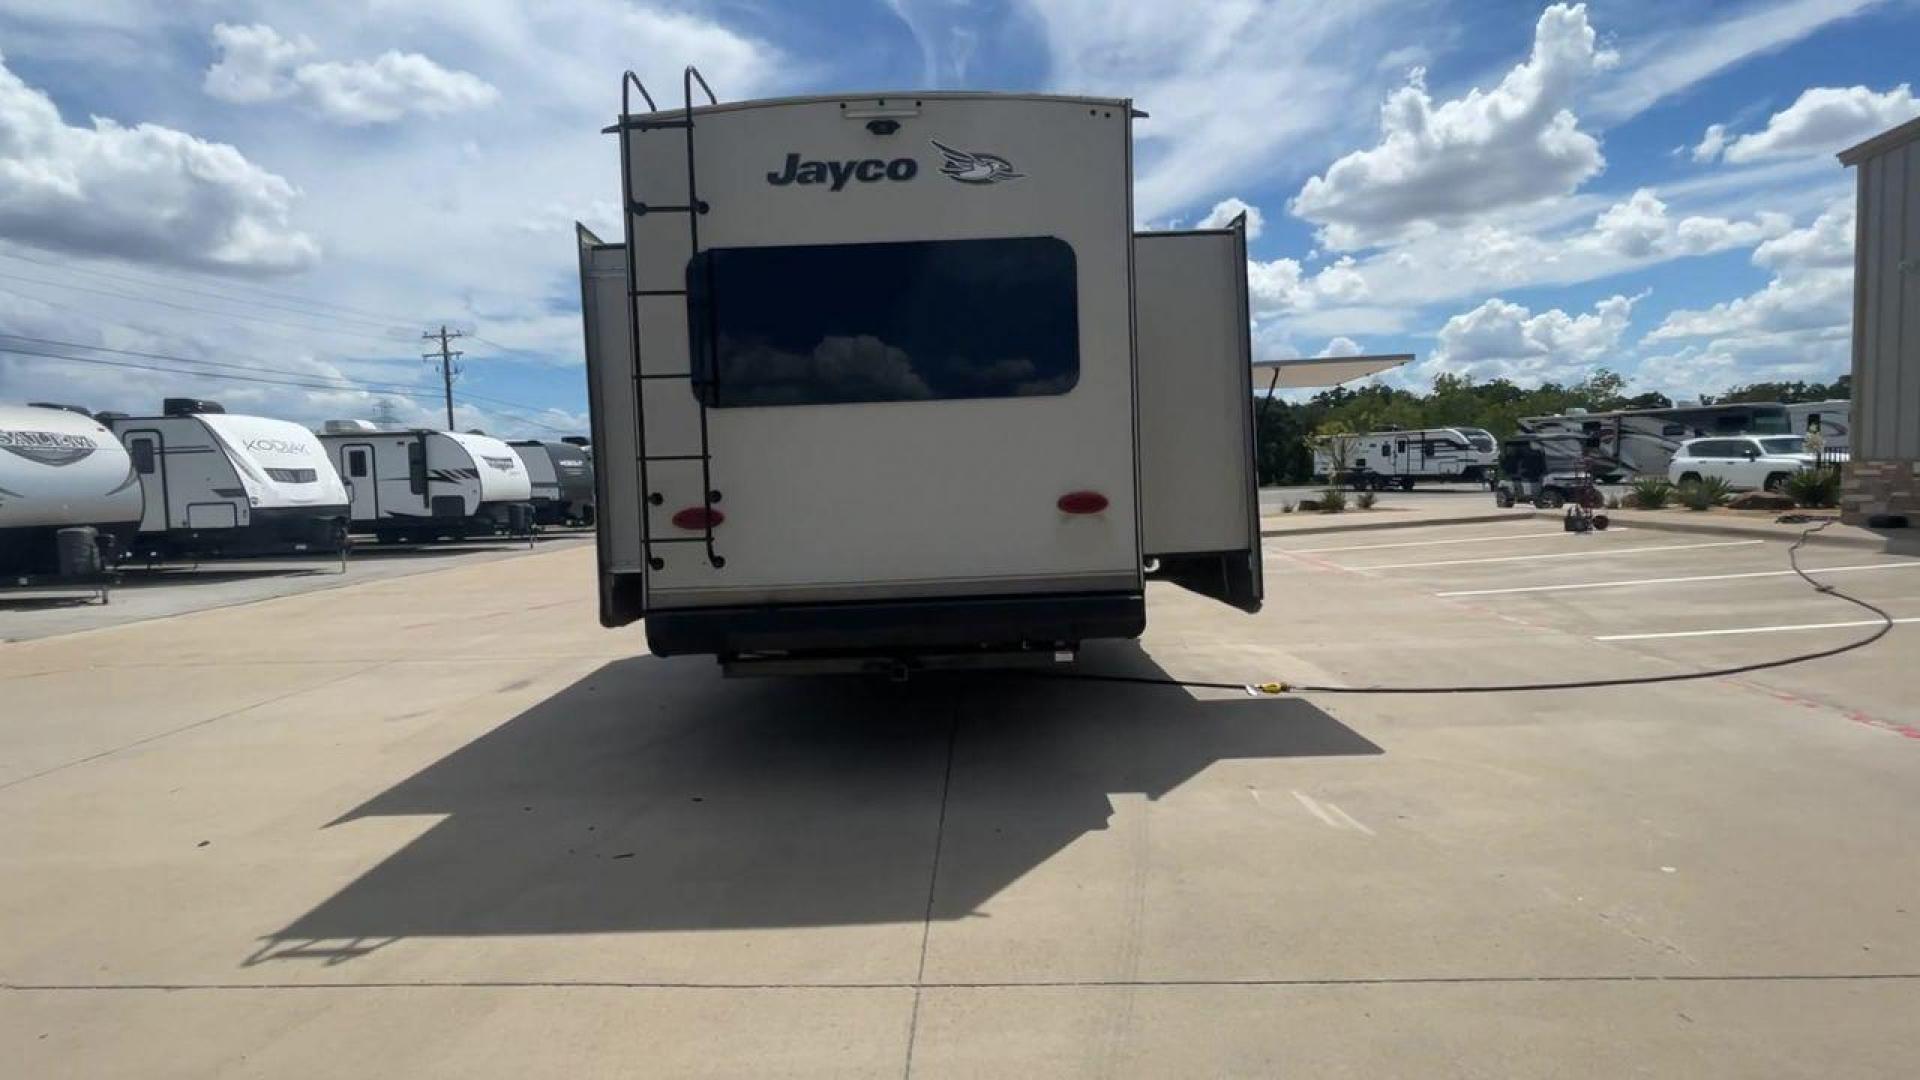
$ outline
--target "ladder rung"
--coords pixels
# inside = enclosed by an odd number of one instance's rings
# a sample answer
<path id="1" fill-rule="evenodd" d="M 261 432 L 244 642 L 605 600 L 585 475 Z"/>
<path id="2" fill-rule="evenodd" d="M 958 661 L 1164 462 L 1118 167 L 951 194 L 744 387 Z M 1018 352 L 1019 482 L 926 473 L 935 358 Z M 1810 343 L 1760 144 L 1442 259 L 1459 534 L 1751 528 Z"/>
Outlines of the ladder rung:
<path id="1" fill-rule="evenodd" d="M 623 126 L 630 130 L 643 131 L 658 129 L 670 129 L 691 127 L 690 121 L 684 120 L 666 120 L 662 121 L 648 120 L 629 120 L 622 124 L 617 124 L 601 129 L 603 134 L 615 133 L 620 130 Z"/>
<path id="2" fill-rule="evenodd" d="M 649 461 L 672 461 L 703 460 L 710 456 L 706 454 L 684 454 L 682 455 L 643 455 L 640 460 Z"/>
<path id="3" fill-rule="evenodd" d="M 674 373 L 642 373 L 637 377 L 641 379 L 688 379 L 692 378 L 692 372 L 676 372 Z"/>
<path id="4" fill-rule="evenodd" d="M 697 209 L 701 213 L 706 213 L 709 205 L 702 201 L 691 206 L 685 205 L 661 205 L 638 202 L 629 203 L 629 211 L 637 216 L 642 216 L 649 213 L 667 212 L 678 213 L 686 213 Z"/>
<path id="5" fill-rule="evenodd" d="M 660 289 L 656 290 L 636 289 L 631 292 L 630 296 L 638 297 L 643 296 L 687 296 L 687 290 L 681 289 Z"/>
<path id="6" fill-rule="evenodd" d="M 656 538 L 649 541 L 651 545 L 682 543 L 706 543 L 705 537 L 700 537 L 682 537 Z"/>

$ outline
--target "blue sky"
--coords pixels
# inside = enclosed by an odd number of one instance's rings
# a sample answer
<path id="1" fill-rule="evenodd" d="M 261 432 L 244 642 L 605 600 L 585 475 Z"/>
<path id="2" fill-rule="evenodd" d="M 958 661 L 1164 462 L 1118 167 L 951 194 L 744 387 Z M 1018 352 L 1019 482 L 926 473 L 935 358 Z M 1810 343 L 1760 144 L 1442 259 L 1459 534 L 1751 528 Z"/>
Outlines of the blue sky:
<path id="1" fill-rule="evenodd" d="M 367 415 L 383 397 L 407 420 L 429 421 L 437 375 L 418 359 L 420 331 L 444 322 L 468 332 L 461 425 L 536 436 L 585 428 L 571 222 L 617 236 L 617 166 L 601 126 L 616 109 L 619 72 L 633 66 L 655 87 L 675 86 L 681 64 L 699 63 L 723 98 L 928 87 L 1129 95 L 1152 116 L 1137 126 L 1137 203 L 1143 228 L 1197 224 L 1249 208 L 1259 223 L 1249 274 L 1263 356 L 1409 350 L 1419 359 L 1395 379 L 1416 386 L 1442 371 L 1529 381 L 1578 379 L 1602 364 L 1630 375 L 1635 386 L 1684 396 L 1766 378 L 1829 378 L 1846 368 L 1852 231 L 1851 180 L 1832 153 L 1920 111 L 1910 86 L 1920 0 L 1599 0 L 1585 4 L 1357 0 L 1315 5 L 1228 0 L 1128 4 L 1085 0 L 887 0 L 773 4 L 579 0 L 339 0 L 335 3 L 0 0 L 0 335 L 0 400 L 58 398 L 101 408 L 150 408 L 161 394 L 194 393 L 302 420 Z M 281 379 L 281 384 L 211 379 L 212 372 Z"/>

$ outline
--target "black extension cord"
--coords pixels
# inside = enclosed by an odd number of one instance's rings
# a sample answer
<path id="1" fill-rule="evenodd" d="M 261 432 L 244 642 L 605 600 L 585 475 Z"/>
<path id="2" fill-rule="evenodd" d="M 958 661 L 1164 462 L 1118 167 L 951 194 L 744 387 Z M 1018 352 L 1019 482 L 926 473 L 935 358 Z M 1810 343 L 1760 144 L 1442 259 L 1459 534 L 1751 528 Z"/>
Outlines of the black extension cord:
<path id="1" fill-rule="evenodd" d="M 1512 684 L 1417 686 L 1334 686 L 1272 682 L 1253 684 L 1070 672 L 1036 673 L 1037 677 L 1085 681 L 1124 683 L 1242 691 L 1255 696 L 1274 696 L 1290 692 L 1301 693 L 1366 695 L 1421 695 L 1560 691 L 1672 683 L 1719 678 L 1790 666 L 1839 655 L 1869 646 L 1889 633 L 1895 625 L 1893 616 L 1876 605 L 1814 580 L 1798 565 L 1797 552 L 1812 536 L 1834 523 L 1832 518 L 1802 532 L 1787 552 L 1792 571 L 1816 591 L 1842 600 L 1871 612 L 1883 621 L 1880 626 L 1861 638 L 1839 646 L 1765 661 L 1700 671 L 1653 675 Z"/>

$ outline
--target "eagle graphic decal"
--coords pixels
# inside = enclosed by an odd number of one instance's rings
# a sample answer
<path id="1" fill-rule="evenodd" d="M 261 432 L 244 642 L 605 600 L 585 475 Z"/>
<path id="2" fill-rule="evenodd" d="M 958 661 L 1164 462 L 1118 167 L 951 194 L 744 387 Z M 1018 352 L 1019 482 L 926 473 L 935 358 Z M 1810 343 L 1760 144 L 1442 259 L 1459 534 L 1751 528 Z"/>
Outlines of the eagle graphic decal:
<path id="1" fill-rule="evenodd" d="M 940 167 L 942 173 L 955 181 L 968 184 L 990 184 L 1021 178 L 1025 175 L 1014 170 L 1010 162 L 1000 156 L 987 153 L 958 150 L 934 140 L 928 140 L 944 155 L 945 161 Z"/>

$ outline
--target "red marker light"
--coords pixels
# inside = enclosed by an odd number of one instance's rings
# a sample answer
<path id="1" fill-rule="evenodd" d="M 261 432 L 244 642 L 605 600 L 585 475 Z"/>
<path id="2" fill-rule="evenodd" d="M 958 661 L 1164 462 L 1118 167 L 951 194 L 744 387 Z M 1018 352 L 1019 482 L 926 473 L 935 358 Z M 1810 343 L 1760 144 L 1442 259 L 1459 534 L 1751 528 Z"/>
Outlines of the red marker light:
<path id="1" fill-rule="evenodd" d="M 680 529 L 691 530 L 703 530 L 710 527 L 718 527 L 724 520 L 724 515 L 721 511 L 708 507 L 688 507 L 677 512 L 671 517 L 672 524 Z"/>
<path id="2" fill-rule="evenodd" d="M 1057 508 L 1064 513 L 1079 515 L 1094 514 L 1107 510 L 1110 501 L 1101 493 L 1089 491 L 1074 491 L 1061 496 L 1057 501 Z"/>

